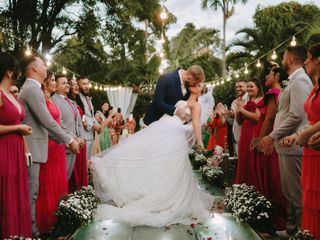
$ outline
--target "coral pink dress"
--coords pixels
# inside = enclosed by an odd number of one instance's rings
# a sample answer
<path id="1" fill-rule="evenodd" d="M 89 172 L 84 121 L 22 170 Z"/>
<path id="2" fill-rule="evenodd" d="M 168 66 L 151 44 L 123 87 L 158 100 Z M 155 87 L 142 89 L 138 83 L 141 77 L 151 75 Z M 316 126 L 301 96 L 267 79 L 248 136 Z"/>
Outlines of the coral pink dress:
<path id="1" fill-rule="evenodd" d="M 12 133 L 8 134 L 0 135 L 0 239 L 7 238 L 13 235 L 28 237 L 32 237 L 31 216 L 28 193 L 28 177 L 25 154 L 24 148 L 24 144 L 22 136 L 16 133 Z M 25 111 L 23 106 L 21 103 L 22 112 L 20 113 L 15 105 L 1 92 L 0 92 L 3 104 L 0 108 L 0 124 L 5 125 L 18 125 L 25 117 Z"/>
<path id="2" fill-rule="evenodd" d="M 62 144 L 57 144 L 56 142 L 49 138 L 48 149 L 48 158 L 46 163 L 41 163 L 40 169 L 39 180 L 39 190 L 36 203 L 36 220 L 38 229 L 40 234 L 44 234 L 49 233 L 50 229 L 54 226 L 56 219 L 55 213 L 58 207 L 58 203 L 60 199 L 64 197 L 68 192 L 68 183 L 67 176 L 66 161 L 65 146 Z M 58 107 L 50 100 L 46 100 L 47 107 L 50 113 L 56 122 L 60 125 L 60 111 Z"/>
<path id="3" fill-rule="evenodd" d="M 235 181 L 236 184 L 240 184 L 245 183 L 249 185 L 257 186 L 257 178 L 255 169 L 256 169 L 255 155 L 253 150 L 250 149 L 250 145 L 252 140 L 255 135 L 256 129 L 259 123 L 246 118 L 242 115 L 239 117 L 243 118 L 243 122 L 241 126 L 241 132 L 239 141 L 238 146 L 238 158 L 236 174 Z M 249 100 L 244 107 L 244 109 L 250 112 L 255 112 L 257 107 L 255 101 Z"/>
<path id="4" fill-rule="evenodd" d="M 209 151 L 213 150 L 216 145 L 218 145 L 222 147 L 223 148 L 225 148 L 226 143 L 227 131 L 227 126 L 226 122 L 222 123 L 222 120 L 220 115 L 219 114 L 219 118 L 215 118 L 211 121 L 208 123 L 209 129 L 209 137 L 207 149 Z"/>
<path id="5" fill-rule="evenodd" d="M 301 228 L 310 230 L 315 237 L 315 239 L 320 239 L 320 182 L 319 178 L 320 162 L 320 151 L 313 150 L 306 146 L 304 150 L 302 162 L 301 178 L 302 194 L 302 223 Z M 320 121 L 320 93 L 314 98 L 314 94 L 316 90 L 316 86 L 311 92 L 308 99 L 306 101 L 304 106 L 310 125 L 314 125 L 316 122 Z"/>
<path id="6" fill-rule="evenodd" d="M 274 208 L 274 212 L 273 221 L 278 231 L 285 229 L 286 223 L 286 202 L 282 192 L 280 180 L 279 160 L 277 152 L 274 149 L 271 155 L 266 155 L 260 152 L 255 151 L 256 161 L 255 160 L 256 168 L 255 170 L 257 178 L 257 190 L 269 199 L 272 203 Z M 265 95 L 257 104 L 259 110 L 261 115 L 259 121 L 257 125 L 255 137 L 259 137 L 262 126 L 265 119 L 267 107 L 267 100 L 274 95 L 277 103 L 281 90 L 275 88 L 269 90 Z"/>

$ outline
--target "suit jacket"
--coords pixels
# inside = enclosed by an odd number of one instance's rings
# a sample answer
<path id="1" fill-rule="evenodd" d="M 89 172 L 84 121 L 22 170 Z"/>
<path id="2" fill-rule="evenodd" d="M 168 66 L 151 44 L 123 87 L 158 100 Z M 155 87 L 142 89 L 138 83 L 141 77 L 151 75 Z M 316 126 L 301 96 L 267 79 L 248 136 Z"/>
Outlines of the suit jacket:
<path id="1" fill-rule="evenodd" d="M 55 94 L 52 98 L 52 99 L 60 108 L 61 113 L 62 117 L 62 127 L 66 132 L 75 137 L 80 137 L 83 126 L 82 125 L 82 121 L 79 113 L 73 101 L 69 99 L 70 103 L 72 104 L 73 108 L 71 107 L 67 101 L 63 96 L 59 94 Z"/>
<path id="2" fill-rule="evenodd" d="M 270 135 L 275 141 L 275 146 L 278 153 L 288 155 L 302 155 L 302 147 L 294 144 L 293 146 L 289 147 L 282 147 L 278 144 L 278 140 L 282 138 L 290 135 L 296 132 L 300 127 L 308 124 L 307 118 L 304 109 L 304 103 L 309 95 L 313 85 L 310 79 L 302 68 L 295 72 L 289 77 L 290 79 L 288 84 L 281 94 L 279 98 L 278 107 L 274 125 L 274 129 Z"/>
<path id="3" fill-rule="evenodd" d="M 189 91 L 184 98 L 183 93 L 182 95 L 181 84 L 179 73 L 179 68 L 178 70 L 162 75 L 159 79 L 157 83 L 154 95 L 153 100 L 145 115 L 143 122 L 148 125 L 155 121 L 159 120 L 164 114 L 173 115 L 175 110 L 174 105 L 180 100 L 185 99 L 189 97 Z"/>
<path id="4" fill-rule="evenodd" d="M 88 97 L 88 101 L 86 100 L 86 96 L 85 96 L 81 93 L 79 93 L 80 98 L 83 103 L 84 107 L 84 113 L 85 119 L 87 123 L 87 127 L 88 128 L 84 129 L 83 136 L 86 141 L 92 141 L 94 137 L 94 129 L 92 128 L 93 126 L 96 122 L 94 115 L 94 109 L 90 97 Z"/>
<path id="5" fill-rule="evenodd" d="M 48 139 L 49 133 L 54 136 L 60 142 L 64 144 L 69 144 L 71 141 L 71 136 L 63 131 L 53 118 L 49 112 L 46 105 L 45 98 L 44 94 L 40 87 L 34 81 L 27 79 L 22 87 L 19 95 L 19 99 L 23 102 L 26 112 L 26 117 L 23 123 L 32 126 L 32 135 L 26 136 L 26 140 L 34 162 L 46 163 L 48 156 Z"/>

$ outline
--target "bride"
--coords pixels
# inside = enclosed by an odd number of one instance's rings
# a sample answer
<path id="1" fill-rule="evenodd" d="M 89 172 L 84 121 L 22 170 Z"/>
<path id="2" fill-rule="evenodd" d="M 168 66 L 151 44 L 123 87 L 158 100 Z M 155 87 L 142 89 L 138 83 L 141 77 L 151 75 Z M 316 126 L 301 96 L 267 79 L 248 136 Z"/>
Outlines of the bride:
<path id="1" fill-rule="evenodd" d="M 116 205 L 100 204 L 97 209 L 95 219 L 100 220 L 111 219 L 118 222 L 124 222 L 134 226 L 145 225 L 159 227 L 179 223 L 187 225 L 193 222 L 204 221 L 208 217 L 213 201 L 213 197 L 202 191 L 198 186 L 198 182 L 193 176 L 188 154 L 189 150 L 195 140 L 199 146 L 203 147 L 201 132 L 201 125 L 205 123 L 214 105 L 212 90 L 201 96 L 205 84 L 201 82 L 196 85 L 189 87 L 190 95 L 189 100 L 177 102 L 176 107 L 182 107 L 190 117 L 184 122 L 176 116 L 165 115 L 159 120 L 133 135 L 110 150 L 97 157 L 93 158 L 95 188 L 98 195 L 103 200 L 112 199 Z"/>

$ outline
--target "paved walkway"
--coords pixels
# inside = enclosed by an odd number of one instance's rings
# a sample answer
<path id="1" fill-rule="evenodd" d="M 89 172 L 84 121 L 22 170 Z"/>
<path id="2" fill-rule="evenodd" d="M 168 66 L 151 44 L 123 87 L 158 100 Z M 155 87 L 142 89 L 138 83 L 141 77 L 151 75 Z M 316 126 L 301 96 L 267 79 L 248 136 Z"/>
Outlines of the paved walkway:
<path id="1" fill-rule="evenodd" d="M 123 223 L 118 223 L 108 220 L 94 222 L 80 229 L 73 235 L 73 239 L 78 240 L 156 240 L 236 240 L 249 240 L 262 239 L 251 227 L 246 224 L 240 224 L 234 219 L 230 213 L 214 213 L 208 221 L 202 224 L 186 226 L 180 224 L 162 228 L 146 227 L 148 226 L 132 227 Z M 200 182 L 200 187 L 211 193 L 212 195 L 221 196 L 222 194 L 221 190 L 219 189 Z M 195 176 L 200 178 L 199 173 L 195 171 Z"/>

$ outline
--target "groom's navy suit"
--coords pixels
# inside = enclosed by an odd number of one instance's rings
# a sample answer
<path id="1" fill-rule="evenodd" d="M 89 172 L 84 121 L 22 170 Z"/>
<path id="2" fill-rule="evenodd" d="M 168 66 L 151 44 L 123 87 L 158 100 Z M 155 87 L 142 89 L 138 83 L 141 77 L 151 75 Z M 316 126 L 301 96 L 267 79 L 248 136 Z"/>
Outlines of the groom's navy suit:
<path id="1" fill-rule="evenodd" d="M 146 125 L 148 125 L 157 120 L 161 118 L 164 114 L 173 115 L 175 110 L 174 105 L 180 100 L 186 99 L 189 95 L 188 91 L 184 97 L 181 89 L 181 83 L 179 73 L 179 68 L 177 70 L 160 76 L 160 77 L 157 83 L 152 103 L 148 109 L 145 116 L 143 120 Z"/>

